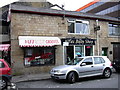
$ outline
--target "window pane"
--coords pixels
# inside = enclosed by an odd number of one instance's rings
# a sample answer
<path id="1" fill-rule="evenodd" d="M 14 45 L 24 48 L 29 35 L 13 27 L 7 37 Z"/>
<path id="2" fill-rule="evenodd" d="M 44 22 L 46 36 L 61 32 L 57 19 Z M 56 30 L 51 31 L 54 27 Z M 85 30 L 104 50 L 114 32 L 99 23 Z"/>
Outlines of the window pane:
<path id="1" fill-rule="evenodd" d="M 104 59 L 100 57 L 95 57 L 94 59 L 94 63 L 97 64 L 105 63 Z"/>
<path id="2" fill-rule="evenodd" d="M 0 61 L 0 68 L 4 68 L 5 67 L 4 63 Z"/>
<path id="3" fill-rule="evenodd" d="M 105 63 L 105 60 L 102 58 L 100 58 L 102 63 Z"/>
<path id="4" fill-rule="evenodd" d="M 85 56 L 93 56 L 93 46 L 85 46 Z"/>
<path id="5" fill-rule="evenodd" d="M 92 65 L 93 63 L 92 58 L 88 58 L 84 60 L 83 63 L 86 63 L 86 65 Z"/>
<path id="6" fill-rule="evenodd" d="M 76 26 L 76 33 L 83 34 L 88 34 L 89 33 L 88 24 L 82 23 L 78 23 L 77 21 Z"/>
<path id="7" fill-rule="evenodd" d="M 55 61 L 55 55 L 54 54 L 55 52 L 53 47 L 48 47 L 44 48 L 40 47 L 38 48 L 32 48 L 33 51 L 32 56 L 25 56 L 25 65 L 30 66 L 34 66 L 43 65 L 54 64 L 55 63 L 54 59 Z"/>
<path id="8" fill-rule="evenodd" d="M 120 36 L 120 25 L 116 24 L 109 24 L 109 35 Z"/>
<path id="9" fill-rule="evenodd" d="M 81 23 L 76 23 L 76 33 L 80 33 L 81 25 Z"/>
<path id="10" fill-rule="evenodd" d="M 101 64 L 101 61 L 99 57 L 95 57 L 94 59 L 94 63 L 97 64 Z"/>
<path id="11" fill-rule="evenodd" d="M 25 56 L 32 56 L 33 51 L 32 50 L 31 48 L 26 48 L 25 51 Z"/>
<path id="12" fill-rule="evenodd" d="M 87 24 L 83 24 L 83 34 L 89 34 L 88 24 L 87 26 Z"/>
<path id="13" fill-rule="evenodd" d="M 69 21 L 68 24 L 68 33 L 72 33 L 83 34 L 89 34 L 89 26 L 88 28 L 89 22 L 87 21 L 80 20 L 82 21 L 80 21 L 76 20 L 78 21 L 75 20 L 73 21 Z"/>
<path id="14" fill-rule="evenodd" d="M 75 33 L 74 30 L 74 23 L 73 22 L 69 22 L 68 25 L 68 33 Z"/>
<path id="15" fill-rule="evenodd" d="M 78 56 L 84 56 L 84 46 L 76 46 L 75 49 L 75 55 Z"/>

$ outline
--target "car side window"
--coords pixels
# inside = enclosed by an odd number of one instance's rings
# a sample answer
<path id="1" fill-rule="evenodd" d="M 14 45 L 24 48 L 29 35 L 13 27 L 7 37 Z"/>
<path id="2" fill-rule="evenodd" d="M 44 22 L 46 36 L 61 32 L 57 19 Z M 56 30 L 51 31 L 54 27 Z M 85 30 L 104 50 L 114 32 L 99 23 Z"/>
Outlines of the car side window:
<path id="1" fill-rule="evenodd" d="M 92 58 L 87 58 L 81 63 L 85 63 L 87 65 L 92 65 L 93 63 Z"/>
<path id="2" fill-rule="evenodd" d="M 5 66 L 5 65 L 1 60 L 0 62 L 0 68 L 4 68 Z"/>
<path id="3" fill-rule="evenodd" d="M 105 63 L 105 61 L 102 57 L 100 58 L 102 63 Z"/>
<path id="4" fill-rule="evenodd" d="M 105 63 L 105 60 L 101 57 L 94 57 L 94 63 L 97 64 Z"/>

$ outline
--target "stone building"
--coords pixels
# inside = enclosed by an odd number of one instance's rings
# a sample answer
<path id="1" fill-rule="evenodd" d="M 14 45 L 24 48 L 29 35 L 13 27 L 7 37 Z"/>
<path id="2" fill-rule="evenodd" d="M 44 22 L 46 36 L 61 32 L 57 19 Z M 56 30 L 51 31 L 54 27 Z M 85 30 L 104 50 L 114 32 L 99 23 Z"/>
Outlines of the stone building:
<path id="1" fill-rule="evenodd" d="M 36 73 L 49 72 L 50 69 L 55 66 L 59 65 L 66 64 L 68 55 L 71 59 L 75 58 L 78 52 L 82 55 L 80 56 L 100 55 L 104 55 L 108 57 L 111 61 L 114 59 L 114 50 L 115 46 L 113 45 L 119 44 L 120 28 L 119 24 L 120 24 L 119 20 L 115 18 L 105 16 L 101 16 L 76 12 L 60 10 L 45 9 L 41 8 L 37 8 L 26 6 L 12 5 L 11 22 L 11 31 L 10 35 L 11 47 L 11 59 L 13 63 L 13 70 L 14 74 L 25 74 Z M 115 27 L 112 26 L 115 25 Z M 118 32 L 117 34 L 115 33 Z"/>

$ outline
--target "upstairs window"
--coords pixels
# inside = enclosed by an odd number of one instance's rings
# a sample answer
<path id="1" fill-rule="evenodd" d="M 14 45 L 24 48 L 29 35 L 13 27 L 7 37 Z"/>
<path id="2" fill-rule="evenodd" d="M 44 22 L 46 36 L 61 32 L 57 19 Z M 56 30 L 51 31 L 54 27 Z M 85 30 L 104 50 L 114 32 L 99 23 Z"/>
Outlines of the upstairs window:
<path id="1" fill-rule="evenodd" d="M 120 24 L 109 24 L 109 36 L 120 36 Z"/>
<path id="2" fill-rule="evenodd" d="M 75 34 L 80 34 L 84 35 L 89 34 L 89 22 L 84 20 L 69 20 L 68 23 L 68 33 Z"/>

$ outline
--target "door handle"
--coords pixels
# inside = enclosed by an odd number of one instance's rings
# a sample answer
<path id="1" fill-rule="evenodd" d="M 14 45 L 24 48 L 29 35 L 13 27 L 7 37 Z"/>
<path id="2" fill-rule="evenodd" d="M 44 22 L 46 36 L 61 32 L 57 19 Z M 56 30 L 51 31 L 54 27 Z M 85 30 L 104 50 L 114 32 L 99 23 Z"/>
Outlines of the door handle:
<path id="1" fill-rule="evenodd" d="M 105 66 L 105 64 L 102 65 Z"/>
<path id="2" fill-rule="evenodd" d="M 93 67 L 95 66 L 90 66 Z"/>

